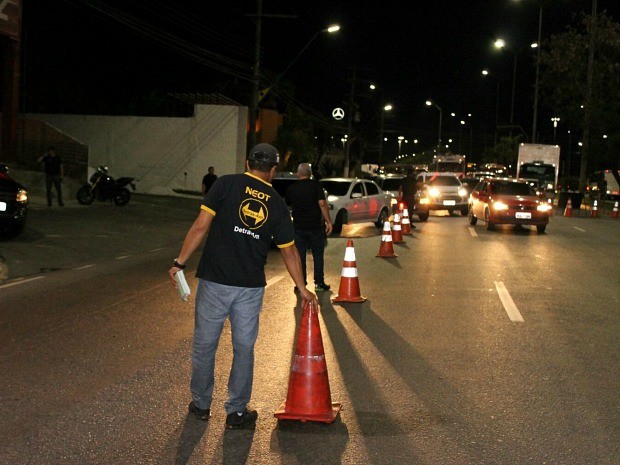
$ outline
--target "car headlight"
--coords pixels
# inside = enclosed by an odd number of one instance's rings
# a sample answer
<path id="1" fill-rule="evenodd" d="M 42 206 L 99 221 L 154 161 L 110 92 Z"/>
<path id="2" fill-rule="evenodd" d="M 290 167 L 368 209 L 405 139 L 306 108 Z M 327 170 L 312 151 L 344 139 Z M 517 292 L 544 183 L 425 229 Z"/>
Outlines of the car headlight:
<path id="1" fill-rule="evenodd" d="M 461 197 L 466 197 L 467 195 L 467 190 L 462 188 L 458 190 L 458 195 Z"/>
<path id="2" fill-rule="evenodd" d="M 553 189 L 554 185 L 553 187 L 553 184 L 549 183 L 550 184 L 547 184 L 546 188 L 549 189 Z"/>
<path id="3" fill-rule="evenodd" d="M 542 203 L 544 204 L 539 204 L 537 207 L 537 211 L 544 212 L 546 212 L 552 209 L 552 206 L 547 203 Z"/>
<path id="4" fill-rule="evenodd" d="M 508 205 L 503 202 L 499 201 L 497 201 L 493 203 L 493 209 L 496 210 L 506 210 L 508 209 Z"/>
<path id="5" fill-rule="evenodd" d="M 430 203 L 428 198 L 424 197 L 419 200 L 419 203 L 422 205 L 428 204 Z"/>
<path id="6" fill-rule="evenodd" d="M 338 197 L 333 195 L 328 195 L 327 200 L 329 202 L 336 202 L 338 199 Z"/>
<path id="7" fill-rule="evenodd" d="M 24 203 L 28 201 L 27 191 L 23 189 L 18 189 L 16 198 L 17 202 L 19 202 Z"/>
<path id="8" fill-rule="evenodd" d="M 437 197 L 441 194 L 440 193 L 439 189 L 435 188 L 431 188 L 430 190 L 429 188 L 429 195 L 433 197 Z"/>

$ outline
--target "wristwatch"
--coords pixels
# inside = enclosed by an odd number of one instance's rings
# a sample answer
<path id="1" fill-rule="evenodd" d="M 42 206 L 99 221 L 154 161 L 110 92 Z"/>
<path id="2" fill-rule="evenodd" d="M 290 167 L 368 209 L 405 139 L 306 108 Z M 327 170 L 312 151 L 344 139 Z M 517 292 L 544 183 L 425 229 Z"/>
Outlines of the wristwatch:
<path id="1" fill-rule="evenodd" d="M 186 268 L 186 266 L 185 264 L 181 264 L 178 262 L 178 258 L 175 258 L 173 263 L 173 267 L 174 267 L 178 268 L 182 270 Z"/>

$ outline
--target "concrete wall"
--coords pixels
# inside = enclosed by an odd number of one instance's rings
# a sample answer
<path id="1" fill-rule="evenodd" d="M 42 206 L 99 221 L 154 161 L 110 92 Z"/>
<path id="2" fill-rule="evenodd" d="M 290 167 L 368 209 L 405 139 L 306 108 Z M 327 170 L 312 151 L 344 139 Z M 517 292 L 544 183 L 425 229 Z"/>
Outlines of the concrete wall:
<path id="1" fill-rule="evenodd" d="M 99 164 L 107 166 L 112 177 L 135 176 L 138 192 L 161 195 L 173 195 L 187 191 L 200 191 L 201 181 L 209 166 L 214 166 L 216 175 L 243 172 L 246 149 L 246 129 L 247 107 L 211 105 L 195 105 L 195 116 L 188 118 L 40 114 L 28 114 L 29 118 L 41 120 L 76 139 L 89 147 L 88 177 Z"/>

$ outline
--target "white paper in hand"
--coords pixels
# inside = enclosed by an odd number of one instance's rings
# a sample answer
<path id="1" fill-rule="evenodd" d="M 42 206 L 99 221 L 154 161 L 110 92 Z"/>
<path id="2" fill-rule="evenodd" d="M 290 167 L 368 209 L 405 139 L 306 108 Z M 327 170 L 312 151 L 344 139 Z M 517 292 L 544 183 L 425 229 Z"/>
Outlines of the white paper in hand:
<path id="1" fill-rule="evenodd" d="M 174 278 L 176 282 L 178 291 L 180 295 L 182 300 L 186 302 L 190 294 L 190 289 L 187 283 L 186 279 L 182 270 L 175 273 Z"/>

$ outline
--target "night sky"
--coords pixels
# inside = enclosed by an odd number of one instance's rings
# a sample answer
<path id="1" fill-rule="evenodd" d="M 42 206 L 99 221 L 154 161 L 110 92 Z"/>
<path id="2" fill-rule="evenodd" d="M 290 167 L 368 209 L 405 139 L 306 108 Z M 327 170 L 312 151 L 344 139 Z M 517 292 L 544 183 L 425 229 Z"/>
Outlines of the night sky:
<path id="1" fill-rule="evenodd" d="M 499 121 L 507 124 L 509 117 L 514 53 L 507 51 L 498 52 L 491 47 L 494 39 L 501 36 L 518 52 L 517 85 L 515 95 L 515 122 L 531 133 L 534 74 L 534 55 L 528 45 L 537 39 L 539 9 L 537 0 L 416 1 L 388 0 L 381 1 L 263 0 L 263 14 L 284 16 L 264 19 L 262 34 L 262 69 L 267 81 L 282 72 L 317 32 L 335 22 L 343 28 L 335 35 L 319 34 L 282 78 L 281 84 L 295 87 L 295 102 L 327 118 L 335 106 L 345 107 L 354 70 L 358 79 L 355 95 L 362 112 L 362 124 L 376 125 L 381 99 L 395 106 L 386 123 L 386 130 L 431 143 L 436 140 L 438 111 L 423 104 L 429 98 L 443 108 L 444 133 L 458 132 L 460 119 L 470 112 L 476 133 L 494 123 L 497 85 L 499 79 Z M 98 111 L 141 113 L 136 97 L 173 92 L 219 92 L 247 105 L 253 57 L 256 1 L 218 2 L 183 0 L 24 0 L 22 110 L 33 111 L 93 113 Z M 543 38 L 562 31 L 581 12 L 591 12 L 592 0 L 549 0 L 544 9 Z M 605 10 L 617 21 L 620 17 L 619 0 L 598 0 L 598 12 Z M 552 131 L 549 109 L 539 108 L 540 132 Z M 87 6 L 91 4 L 114 13 L 115 19 Z M 368 83 L 375 82 L 382 93 L 369 93 Z M 486 67 L 493 74 L 485 80 L 480 73 Z"/>

